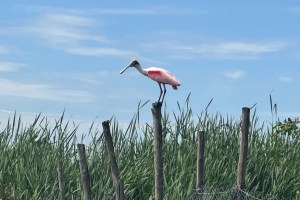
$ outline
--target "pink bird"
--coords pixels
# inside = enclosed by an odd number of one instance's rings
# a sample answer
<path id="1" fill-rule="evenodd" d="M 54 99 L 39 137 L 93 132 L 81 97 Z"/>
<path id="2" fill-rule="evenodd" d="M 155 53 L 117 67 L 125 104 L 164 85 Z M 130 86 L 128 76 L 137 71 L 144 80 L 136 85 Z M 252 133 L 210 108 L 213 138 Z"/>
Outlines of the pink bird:
<path id="1" fill-rule="evenodd" d="M 181 85 L 179 80 L 176 79 L 176 77 L 166 70 L 161 68 L 152 67 L 144 69 L 141 67 L 140 63 L 136 60 L 132 60 L 129 65 L 119 72 L 121 74 L 127 69 L 130 67 L 135 67 L 139 72 L 155 81 L 159 84 L 160 90 L 160 95 L 158 101 L 162 103 L 164 99 L 166 92 L 165 84 L 169 84 L 170 85 L 176 90 L 178 85 L 179 86 Z M 164 88 L 164 90 L 163 91 L 161 85 L 162 84 Z M 161 98 L 162 96 L 162 100 Z"/>

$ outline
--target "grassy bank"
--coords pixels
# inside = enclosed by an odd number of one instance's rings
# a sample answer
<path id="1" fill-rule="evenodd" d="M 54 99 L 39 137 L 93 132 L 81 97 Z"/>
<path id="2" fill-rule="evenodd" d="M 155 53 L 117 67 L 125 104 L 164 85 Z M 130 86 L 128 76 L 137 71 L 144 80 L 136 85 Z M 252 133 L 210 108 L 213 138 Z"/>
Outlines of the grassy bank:
<path id="1" fill-rule="evenodd" d="M 57 163 L 59 159 L 63 162 L 66 194 L 66 199 L 83 199 L 76 145 L 83 138 L 77 138 L 76 126 L 70 126 L 68 122 L 64 122 L 63 116 L 55 122 L 55 126 L 50 126 L 48 121 L 40 115 L 29 125 L 23 126 L 21 117 L 16 116 L 9 120 L 6 127 L 0 134 L 0 199 L 58 199 Z M 206 143 L 205 150 L 205 186 L 207 191 L 228 191 L 235 187 L 240 127 L 240 120 L 216 114 L 209 114 L 203 112 L 198 115 L 193 113 L 188 103 L 182 107 L 178 106 L 178 114 L 163 113 L 164 159 L 164 183 L 165 199 L 192 199 L 195 192 L 197 130 L 205 130 Z M 272 125 L 258 124 L 258 118 L 252 113 L 246 183 L 248 193 L 258 198 L 269 196 L 279 199 L 296 199 L 300 186 L 300 132 L 294 123 L 288 121 L 276 122 Z M 154 191 L 154 183 L 152 133 L 151 123 L 142 125 L 138 123 L 138 112 L 131 120 L 127 129 L 123 130 L 119 127 L 119 123 L 113 119 L 110 125 L 113 137 L 118 164 L 121 171 L 121 176 L 125 183 L 125 189 L 127 199 L 153 199 Z M 87 150 L 92 189 L 94 199 L 115 199 L 112 185 L 110 169 L 104 141 L 102 135 L 102 130 L 92 129 L 86 131 L 89 143 L 86 147 Z"/>

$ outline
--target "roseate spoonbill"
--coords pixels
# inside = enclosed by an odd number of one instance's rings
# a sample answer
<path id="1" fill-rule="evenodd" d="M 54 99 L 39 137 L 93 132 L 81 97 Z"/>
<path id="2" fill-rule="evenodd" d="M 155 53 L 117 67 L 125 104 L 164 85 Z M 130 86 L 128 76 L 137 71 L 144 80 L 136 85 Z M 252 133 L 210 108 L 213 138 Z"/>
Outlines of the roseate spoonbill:
<path id="1" fill-rule="evenodd" d="M 163 102 L 166 91 L 165 84 L 169 84 L 170 85 L 176 90 L 178 85 L 179 86 L 181 85 L 179 80 L 176 79 L 176 77 L 166 70 L 161 68 L 152 67 L 144 69 L 141 67 L 140 63 L 136 60 L 132 60 L 129 65 L 122 70 L 120 72 L 121 75 L 124 71 L 130 67 L 134 67 L 142 74 L 148 77 L 157 82 L 160 88 L 160 95 L 158 99 L 158 102 Z M 162 90 L 161 84 L 162 86 L 163 84 L 164 90 Z M 162 96 L 162 100 L 161 98 Z"/>

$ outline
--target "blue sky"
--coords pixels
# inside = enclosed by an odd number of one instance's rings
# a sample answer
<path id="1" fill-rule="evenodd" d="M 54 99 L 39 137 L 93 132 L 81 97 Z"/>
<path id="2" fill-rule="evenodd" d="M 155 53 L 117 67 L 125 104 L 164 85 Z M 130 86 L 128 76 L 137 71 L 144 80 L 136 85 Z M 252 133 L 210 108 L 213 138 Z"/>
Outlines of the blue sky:
<path id="1" fill-rule="evenodd" d="M 151 101 L 141 110 L 140 117 L 142 121 L 151 123 L 151 103 L 158 99 L 159 89 L 156 83 L 140 74 L 133 67 L 120 76 L 119 72 L 133 59 L 138 59 L 143 67 L 155 66 L 165 68 L 176 76 L 182 84 L 177 91 L 167 86 L 166 100 L 168 112 L 177 111 L 177 101 L 182 105 L 190 92 L 190 101 L 194 114 L 199 114 L 213 97 L 210 112 L 218 112 L 239 118 L 243 106 L 251 107 L 257 102 L 257 114 L 263 120 L 270 120 L 270 112 L 269 95 L 272 94 L 273 101 L 278 104 L 278 116 L 283 119 L 287 117 L 296 117 L 300 115 L 299 95 L 300 35 L 300 3 L 293 1 L 253 1 L 249 2 L 233 1 L 220 2 L 212 1 L 147 1 L 27 1 L 9 1 L 1 2 L 0 15 L 0 119 L 2 127 L 15 110 L 20 114 L 25 122 L 32 121 L 35 115 L 40 112 L 51 120 L 60 116 L 64 109 L 67 118 L 80 125 L 83 130 L 95 120 L 97 124 L 114 116 L 120 123 L 127 124 L 135 112 L 139 102 Z"/>

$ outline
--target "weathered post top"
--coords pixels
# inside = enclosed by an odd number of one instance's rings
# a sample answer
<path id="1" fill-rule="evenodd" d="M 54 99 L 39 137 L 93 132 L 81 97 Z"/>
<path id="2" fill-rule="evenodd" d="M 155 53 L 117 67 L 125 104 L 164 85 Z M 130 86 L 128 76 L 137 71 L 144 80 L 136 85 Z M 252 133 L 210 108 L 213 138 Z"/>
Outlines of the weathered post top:
<path id="1" fill-rule="evenodd" d="M 153 117 L 153 128 L 154 134 L 153 132 L 154 137 L 153 141 L 154 151 L 154 161 L 155 181 L 155 200 L 163 200 L 163 166 L 162 145 L 162 132 L 161 115 L 161 111 L 162 103 L 160 102 L 156 102 L 152 104 L 152 109 L 151 109 Z"/>
<path id="2" fill-rule="evenodd" d="M 240 142 L 239 157 L 237 175 L 237 199 L 239 200 L 243 200 L 244 196 L 243 192 L 245 192 L 246 188 L 245 178 L 246 174 L 247 157 L 248 151 L 248 139 L 250 124 L 250 108 L 246 107 L 243 107 L 242 110 L 241 132 L 240 137 Z"/>
<path id="3" fill-rule="evenodd" d="M 113 141 L 110 130 L 109 120 L 102 122 L 104 138 L 105 138 L 106 145 L 109 158 L 110 162 L 111 171 L 112 175 L 113 184 L 115 188 L 116 192 L 116 199 L 119 200 L 123 200 L 125 199 L 124 184 L 122 180 L 120 179 L 119 175 L 119 171 L 118 167 L 114 150 Z"/>

